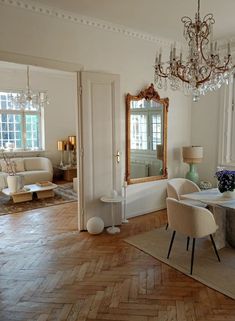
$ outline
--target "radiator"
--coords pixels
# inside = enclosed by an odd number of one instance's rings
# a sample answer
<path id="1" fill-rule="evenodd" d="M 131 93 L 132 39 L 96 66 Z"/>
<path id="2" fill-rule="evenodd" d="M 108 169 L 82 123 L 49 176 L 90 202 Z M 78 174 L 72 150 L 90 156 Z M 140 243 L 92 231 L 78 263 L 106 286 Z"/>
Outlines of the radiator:
<path id="1" fill-rule="evenodd" d="M 147 177 L 148 175 L 148 171 L 149 167 L 148 164 L 141 163 L 137 163 L 133 162 L 131 164 L 131 178 L 136 178 Z"/>

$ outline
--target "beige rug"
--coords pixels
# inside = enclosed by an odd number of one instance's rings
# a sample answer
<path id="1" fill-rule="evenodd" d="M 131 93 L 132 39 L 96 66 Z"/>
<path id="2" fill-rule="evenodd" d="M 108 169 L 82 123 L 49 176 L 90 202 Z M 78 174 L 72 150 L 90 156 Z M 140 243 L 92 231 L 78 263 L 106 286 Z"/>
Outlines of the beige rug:
<path id="1" fill-rule="evenodd" d="M 235 249 L 229 248 L 224 248 L 218 251 L 222 262 L 218 262 L 211 244 L 210 240 L 205 239 L 201 240 L 196 240 L 194 264 L 192 279 L 193 278 L 210 287 L 234 299 L 235 299 Z M 176 234 L 169 261 L 166 258 L 171 237 L 173 231 L 162 228 L 152 230 L 148 232 L 127 238 L 125 241 L 130 244 L 158 259 L 176 269 L 190 276 L 191 246 L 188 252 L 186 250 L 186 238 Z"/>

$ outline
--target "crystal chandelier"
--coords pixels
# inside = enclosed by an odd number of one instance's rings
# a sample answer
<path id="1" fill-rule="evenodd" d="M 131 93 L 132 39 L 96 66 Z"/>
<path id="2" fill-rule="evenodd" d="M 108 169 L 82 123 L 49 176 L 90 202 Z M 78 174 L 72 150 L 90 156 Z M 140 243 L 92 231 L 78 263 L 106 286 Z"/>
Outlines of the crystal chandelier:
<path id="1" fill-rule="evenodd" d="M 27 68 L 27 84 L 26 89 L 25 91 L 21 91 L 14 95 L 11 95 L 11 100 L 14 106 L 15 105 L 17 108 L 29 110 L 31 109 L 34 110 L 38 110 L 39 108 L 44 106 L 45 104 L 49 104 L 48 98 L 47 91 L 41 91 L 35 92 L 30 88 L 29 67 L 28 65 Z"/>
<path id="2" fill-rule="evenodd" d="M 228 84 L 230 76 L 234 69 L 231 56 L 230 43 L 228 42 L 224 48 L 219 48 L 216 41 L 213 41 L 213 24 L 216 23 L 212 14 L 207 14 L 202 20 L 200 16 L 200 0 L 198 0 L 198 10 L 195 16 L 195 21 L 185 15 L 181 20 L 184 25 L 184 37 L 188 43 L 188 54 L 186 59 L 184 61 L 182 52 L 177 56 L 175 43 L 171 48 L 168 62 L 166 62 L 166 67 L 162 61 L 162 53 L 160 48 L 160 53 L 156 55 L 155 64 L 155 70 L 154 81 L 159 89 L 165 88 L 166 90 L 169 83 L 171 90 L 182 89 L 186 95 L 191 93 L 195 102 L 199 100 L 200 95 L 205 95 L 206 92 L 215 90 L 220 88 L 223 83 Z"/>

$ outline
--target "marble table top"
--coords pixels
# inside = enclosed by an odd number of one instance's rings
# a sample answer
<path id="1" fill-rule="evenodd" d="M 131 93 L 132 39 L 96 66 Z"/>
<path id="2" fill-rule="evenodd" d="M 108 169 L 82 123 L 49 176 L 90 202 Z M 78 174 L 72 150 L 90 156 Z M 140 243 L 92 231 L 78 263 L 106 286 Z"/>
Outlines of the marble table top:
<path id="1" fill-rule="evenodd" d="M 209 205 L 215 205 L 223 207 L 230 209 L 235 210 L 235 198 L 229 198 L 224 196 L 222 192 L 221 194 L 217 188 L 213 188 L 213 189 L 204 190 L 199 192 L 197 192 L 181 195 L 181 199 L 189 199 L 193 200 L 200 201 Z"/>

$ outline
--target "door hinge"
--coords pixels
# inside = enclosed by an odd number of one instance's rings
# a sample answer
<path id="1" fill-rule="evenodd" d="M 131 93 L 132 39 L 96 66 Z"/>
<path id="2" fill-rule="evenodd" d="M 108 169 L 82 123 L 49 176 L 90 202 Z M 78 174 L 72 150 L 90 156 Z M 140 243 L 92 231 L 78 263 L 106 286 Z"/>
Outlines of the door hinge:
<path id="1" fill-rule="evenodd" d="M 84 149 L 79 149 L 79 153 L 80 157 L 83 157 L 84 155 Z"/>
<path id="2" fill-rule="evenodd" d="M 80 86 L 79 89 L 79 96 L 83 95 L 82 94 L 82 86 Z"/>
<path id="3" fill-rule="evenodd" d="M 84 217 L 85 213 L 85 211 L 83 207 L 81 210 L 81 216 Z"/>

